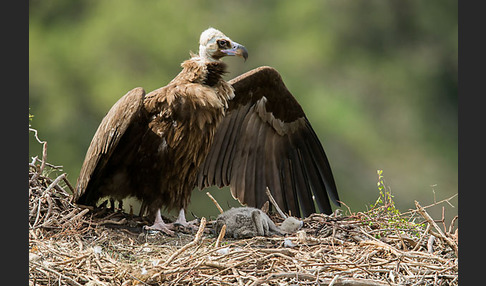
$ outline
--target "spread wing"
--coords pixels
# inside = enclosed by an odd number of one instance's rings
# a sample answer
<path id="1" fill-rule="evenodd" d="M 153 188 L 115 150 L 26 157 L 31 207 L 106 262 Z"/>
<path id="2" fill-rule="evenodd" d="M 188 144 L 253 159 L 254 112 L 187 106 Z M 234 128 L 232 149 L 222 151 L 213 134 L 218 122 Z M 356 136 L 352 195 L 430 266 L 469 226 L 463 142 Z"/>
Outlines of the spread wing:
<path id="1" fill-rule="evenodd" d="M 123 135 L 132 122 L 140 113 L 145 93 L 144 89 L 139 87 L 130 91 L 118 100 L 109 111 L 100 124 L 93 138 L 89 147 L 77 181 L 76 192 L 74 198 L 78 203 L 85 204 L 90 204 L 92 200 L 98 199 L 98 195 L 93 193 L 91 194 L 85 193 L 91 178 L 95 177 L 97 172 L 101 172 L 108 161 Z M 96 192 L 97 190 L 89 188 L 88 192 Z"/>
<path id="2" fill-rule="evenodd" d="M 230 186 L 232 195 L 243 204 L 259 208 L 268 200 L 265 193 L 265 187 L 268 187 L 280 207 L 296 216 L 300 215 L 307 216 L 316 211 L 313 197 L 321 212 L 328 214 L 332 212 L 329 200 L 329 196 L 335 204 L 340 205 L 337 191 L 329 163 L 322 146 L 299 104 L 285 86 L 278 72 L 270 67 L 260 67 L 244 74 L 230 81 L 235 90 L 235 98 L 231 101 L 227 112 L 215 135 L 214 142 L 198 176 L 198 187 L 202 189 L 211 185 Z"/>

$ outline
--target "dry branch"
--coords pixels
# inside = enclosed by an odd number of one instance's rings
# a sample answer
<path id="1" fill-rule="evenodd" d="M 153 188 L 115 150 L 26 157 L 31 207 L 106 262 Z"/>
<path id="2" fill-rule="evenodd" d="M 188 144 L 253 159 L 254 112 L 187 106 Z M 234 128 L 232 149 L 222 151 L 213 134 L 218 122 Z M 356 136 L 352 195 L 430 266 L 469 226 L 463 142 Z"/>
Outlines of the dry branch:
<path id="1" fill-rule="evenodd" d="M 206 192 L 207 195 L 212 201 L 215 205 L 219 211 L 221 213 L 225 212 L 223 210 L 215 198 L 208 192 Z"/>
<path id="2" fill-rule="evenodd" d="M 176 257 L 189 248 L 196 245 L 200 243 L 203 232 L 206 225 L 206 218 L 202 217 L 198 231 L 193 241 L 187 244 L 172 254 L 167 260 L 164 266 L 168 266 L 172 261 Z"/>
<path id="3" fill-rule="evenodd" d="M 440 238 L 450 246 L 454 251 L 457 256 L 458 254 L 458 247 L 456 243 L 451 239 L 446 236 L 439 227 L 425 210 L 420 205 L 416 200 L 415 203 L 417 210 L 427 221 L 430 225 L 432 225 L 437 232 L 436 235 L 434 232 L 434 235 L 439 237 Z"/>
<path id="4" fill-rule="evenodd" d="M 275 208 L 279 215 L 284 219 L 286 219 L 288 216 L 281 210 L 276 201 L 273 197 L 268 187 L 266 187 L 265 191 L 267 195 L 268 196 L 270 201 Z"/>
<path id="5" fill-rule="evenodd" d="M 215 247 L 220 247 L 222 241 L 225 235 L 226 231 L 226 225 L 225 223 L 222 227 L 220 232 L 215 243 Z"/>

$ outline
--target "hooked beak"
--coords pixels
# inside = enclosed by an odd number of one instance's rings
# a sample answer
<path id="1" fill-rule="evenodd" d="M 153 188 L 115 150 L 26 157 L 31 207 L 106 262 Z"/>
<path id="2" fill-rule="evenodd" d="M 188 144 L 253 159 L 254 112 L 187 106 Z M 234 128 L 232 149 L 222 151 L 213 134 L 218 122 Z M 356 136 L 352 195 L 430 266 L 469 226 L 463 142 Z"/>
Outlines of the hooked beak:
<path id="1" fill-rule="evenodd" d="M 246 61 L 248 57 L 248 52 L 246 48 L 242 45 L 239 44 L 235 42 L 234 41 L 231 49 L 222 50 L 220 51 L 229 56 L 237 56 L 241 57 Z"/>

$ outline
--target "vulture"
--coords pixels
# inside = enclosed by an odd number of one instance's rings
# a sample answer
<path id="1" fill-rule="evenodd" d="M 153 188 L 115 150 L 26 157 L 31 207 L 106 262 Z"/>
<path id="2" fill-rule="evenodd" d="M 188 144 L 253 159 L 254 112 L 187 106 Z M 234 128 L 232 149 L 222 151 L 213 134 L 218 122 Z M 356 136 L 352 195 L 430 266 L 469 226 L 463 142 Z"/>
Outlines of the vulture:
<path id="1" fill-rule="evenodd" d="M 222 78 L 227 72 L 227 64 L 221 60 L 226 56 L 240 56 L 246 61 L 248 53 L 245 47 L 232 40 L 217 29 L 209 28 L 200 35 L 199 51 L 181 64 L 182 69 L 178 75 L 165 86 L 146 94 L 143 88 L 137 87 L 128 92 L 115 103 L 102 120 L 90 143 L 77 181 L 74 197 L 76 204 L 95 206 L 101 198 L 108 197 L 112 200 L 121 200 L 128 197 L 134 197 L 142 203 L 141 215 L 148 213 L 154 220 L 154 225 L 145 227 L 173 235 L 174 224 L 189 226 L 184 214 L 195 186 L 201 189 L 211 186 L 229 186 L 232 196 L 243 205 L 260 208 L 268 199 L 264 190 L 268 187 L 280 208 L 294 216 L 306 216 L 317 211 L 328 214 L 332 212 L 330 199 L 340 207 L 337 190 L 328 160 L 321 144 L 302 108 L 284 84 L 279 73 L 273 67 L 263 66 L 252 70 L 227 82 Z M 161 208 L 180 211 L 175 223 L 165 223 L 161 216 Z"/>

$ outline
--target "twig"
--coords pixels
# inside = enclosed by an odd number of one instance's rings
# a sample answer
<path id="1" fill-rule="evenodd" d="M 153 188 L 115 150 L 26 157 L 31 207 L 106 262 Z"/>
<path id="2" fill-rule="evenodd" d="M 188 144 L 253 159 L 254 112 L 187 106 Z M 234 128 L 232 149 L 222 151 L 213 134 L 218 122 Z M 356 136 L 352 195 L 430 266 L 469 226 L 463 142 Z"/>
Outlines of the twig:
<path id="1" fill-rule="evenodd" d="M 232 271 L 237 280 L 239 286 L 243 286 L 244 285 L 242 280 L 240 276 L 241 276 L 237 269 L 235 268 L 231 268 Z"/>
<path id="2" fill-rule="evenodd" d="M 214 261 L 203 261 L 202 265 L 215 268 L 222 270 L 227 269 L 234 266 L 229 266 L 226 264 L 220 262 Z"/>
<path id="3" fill-rule="evenodd" d="M 44 224 L 43 222 L 42 226 L 45 226 L 48 221 L 48 219 L 51 215 L 54 203 L 53 204 L 51 196 L 47 194 L 46 196 L 46 200 L 48 204 L 48 208 L 47 213 L 44 217 Z"/>
<path id="4" fill-rule="evenodd" d="M 78 260 L 81 260 L 91 255 L 91 253 L 88 253 L 80 256 L 65 260 L 57 262 L 54 262 L 54 264 L 58 266 L 61 265 L 68 264 L 74 262 Z"/>
<path id="5" fill-rule="evenodd" d="M 31 181 L 34 181 L 43 171 L 45 167 L 47 156 L 47 141 L 43 141 L 39 139 L 37 130 L 32 128 L 29 128 L 29 132 L 30 131 L 34 132 L 34 135 L 36 139 L 39 143 L 43 145 L 43 153 L 41 165 L 37 173 L 32 177 Z"/>
<path id="6" fill-rule="evenodd" d="M 53 169 L 61 169 L 64 167 L 61 165 L 54 165 L 50 163 L 46 162 L 45 161 L 45 165 Z M 34 156 L 33 158 L 32 156 L 32 162 L 30 163 L 29 164 L 30 167 L 32 167 L 36 168 L 34 164 L 34 163 L 38 161 L 42 163 L 42 161 L 38 159 L 38 156 Z"/>
<path id="7" fill-rule="evenodd" d="M 83 210 L 74 216 L 68 221 L 71 222 L 72 222 L 83 216 L 90 211 L 88 210 L 90 209 L 83 209 Z"/>
<path id="8" fill-rule="evenodd" d="M 70 183 L 66 176 L 63 178 L 63 180 L 74 195 L 75 191 L 73 187 Z"/>
<path id="9" fill-rule="evenodd" d="M 215 243 L 215 248 L 220 247 L 220 245 L 225 235 L 226 229 L 226 225 L 225 223 L 222 227 L 217 239 Z"/>
<path id="10" fill-rule="evenodd" d="M 57 185 L 60 181 L 60 179 L 61 181 L 64 177 L 65 179 L 66 173 L 64 173 L 59 176 L 48 186 L 44 192 L 48 192 Z"/>
<path id="11" fill-rule="evenodd" d="M 438 236 L 450 246 L 454 251 L 457 256 L 458 254 L 458 248 L 457 244 L 445 235 L 440 228 L 434 221 L 426 211 L 420 205 L 416 200 L 415 203 L 417 210 L 427 221 L 430 224 L 434 227 L 437 232 Z"/>
<path id="12" fill-rule="evenodd" d="M 280 208 L 271 194 L 271 193 L 268 187 L 266 187 L 265 191 L 267 195 L 268 196 L 270 201 L 277 211 L 282 218 L 285 219 L 288 217 Z"/>
<path id="13" fill-rule="evenodd" d="M 152 285 L 150 284 L 149 284 L 141 280 L 134 276 L 129 273 L 126 274 L 131 277 L 133 279 L 138 281 L 139 282 L 140 282 L 145 285 Z"/>
<path id="14" fill-rule="evenodd" d="M 79 283 L 57 271 L 49 268 L 45 266 L 42 264 L 32 261 L 28 262 L 34 265 L 52 273 L 53 273 L 61 278 L 66 279 L 68 283 L 77 286 L 81 286 L 83 285 Z"/>
<path id="15" fill-rule="evenodd" d="M 38 208 L 35 220 L 32 226 L 32 228 L 35 228 L 38 222 L 39 217 L 40 217 L 41 201 L 41 197 L 39 197 L 38 200 Z"/>
<path id="16" fill-rule="evenodd" d="M 208 192 L 206 192 L 206 193 L 210 199 L 211 199 L 218 209 L 220 213 L 221 213 L 225 212 L 223 210 L 214 197 Z"/>
<path id="17" fill-rule="evenodd" d="M 429 231 L 431 227 L 430 223 L 429 225 L 428 223 L 425 231 L 415 246 L 412 250 L 415 251 L 417 251 L 420 247 L 424 238 Z"/>
<path id="18" fill-rule="evenodd" d="M 118 221 L 109 219 L 101 221 L 102 222 L 91 222 L 91 224 L 96 225 L 112 224 L 117 225 L 122 225 L 126 223 L 127 221 L 127 219 L 126 218 L 122 218 L 122 219 Z M 87 210 L 86 208 L 85 210 Z"/>
<path id="19" fill-rule="evenodd" d="M 442 201 L 435 202 L 426 206 L 425 206 L 421 208 L 426 209 L 435 206 L 444 202 L 447 202 L 450 206 L 454 208 L 454 204 L 453 206 L 449 201 L 459 195 L 457 193 L 446 199 L 440 200 Z M 401 216 L 408 215 L 412 213 L 418 212 L 418 210 L 416 209 L 412 210 L 410 210 L 406 212 L 401 213 Z"/>
<path id="20" fill-rule="evenodd" d="M 448 231 L 448 233 L 452 234 L 452 233 L 454 226 L 455 222 L 458 218 L 457 214 L 451 221 Z"/>
<path id="21" fill-rule="evenodd" d="M 164 266 L 168 266 L 172 261 L 175 258 L 183 252 L 189 248 L 199 243 L 200 241 L 206 225 L 206 218 L 202 216 L 199 228 L 193 241 L 187 244 L 171 255 L 168 259 L 164 265 Z"/>
<path id="22" fill-rule="evenodd" d="M 338 275 L 334 276 L 334 278 L 329 282 L 329 286 L 334 286 L 336 282 L 339 277 L 339 275 Z"/>

